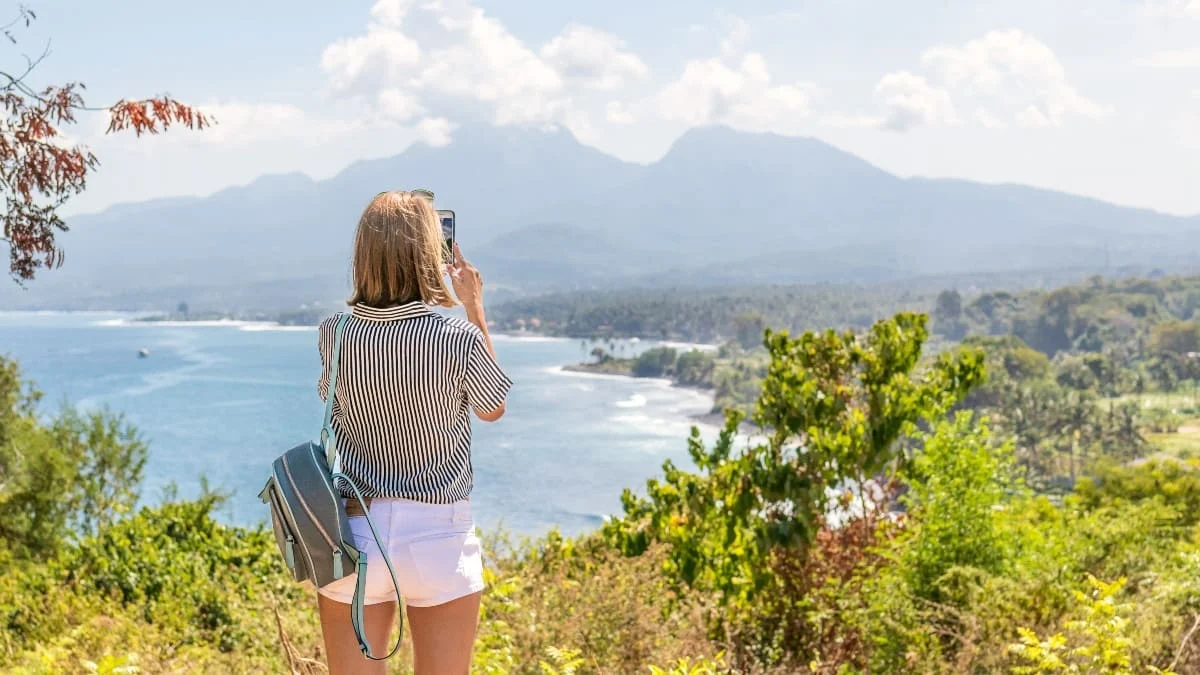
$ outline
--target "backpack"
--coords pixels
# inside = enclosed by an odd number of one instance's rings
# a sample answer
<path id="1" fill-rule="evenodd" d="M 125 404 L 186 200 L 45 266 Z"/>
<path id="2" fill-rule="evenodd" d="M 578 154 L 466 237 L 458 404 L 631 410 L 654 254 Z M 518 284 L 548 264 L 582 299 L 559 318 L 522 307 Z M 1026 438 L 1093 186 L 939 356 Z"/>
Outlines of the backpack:
<path id="1" fill-rule="evenodd" d="M 377 544 L 381 541 L 360 489 L 351 478 L 335 470 L 337 455 L 336 437 L 331 423 L 342 337 L 349 314 L 342 314 L 337 323 L 325 409 L 319 442 L 307 441 L 287 451 L 274 461 L 270 475 L 259 497 L 269 508 L 274 535 L 287 567 L 297 582 L 310 581 L 319 589 L 355 571 L 358 575 L 351 605 L 351 623 L 363 655 L 372 660 L 390 659 L 399 649 L 401 638 L 386 656 L 374 657 L 365 635 L 363 608 L 367 567 L 366 555 L 355 547 L 343 501 L 334 485 L 335 479 L 341 479 L 347 484 L 366 514 L 366 521 Z M 389 571 L 399 599 L 400 593 L 396 575 L 385 546 L 379 545 L 383 561 Z M 401 610 L 399 622 L 401 637 L 403 633 L 403 614 Z"/>

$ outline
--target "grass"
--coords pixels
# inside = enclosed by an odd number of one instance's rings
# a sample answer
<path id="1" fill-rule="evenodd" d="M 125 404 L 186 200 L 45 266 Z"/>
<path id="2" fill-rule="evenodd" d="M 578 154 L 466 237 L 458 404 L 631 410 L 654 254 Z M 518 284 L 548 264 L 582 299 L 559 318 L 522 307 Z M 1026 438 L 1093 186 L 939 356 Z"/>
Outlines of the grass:
<path id="1" fill-rule="evenodd" d="M 1172 393 L 1155 393 L 1129 394 L 1110 399 L 1103 399 L 1100 404 L 1106 406 L 1111 402 L 1119 404 L 1134 402 L 1143 410 L 1151 410 L 1155 409 L 1168 411 L 1180 417 L 1180 425 L 1177 432 L 1161 433 L 1145 433 L 1145 437 L 1158 452 L 1183 459 L 1200 458 L 1200 392 L 1194 395 L 1190 388 Z"/>
<path id="2" fill-rule="evenodd" d="M 1106 405 L 1110 401 L 1118 403 L 1134 402 L 1144 409 L 1156 408 L 1171 411 L 1186 416 L 1195 416 L 1200 417 L 1200 391 L 1195 394 L 1190 389 L 1170 393 L 1158 393 L 1128 394 L 1110 399 L 1103 399 L 1102 403 Z"/>
<path id="3" fill-rule="evenodd" d="M 1191 427 L 1184 427 L 1177 433 L 1146 434 L 1147 440 L 1161 452 L 1184 459 L 1200 456 L 1200 427 L 1193 426 Z M 1199 422 L 1193 419 L 1193 423 Z"/>

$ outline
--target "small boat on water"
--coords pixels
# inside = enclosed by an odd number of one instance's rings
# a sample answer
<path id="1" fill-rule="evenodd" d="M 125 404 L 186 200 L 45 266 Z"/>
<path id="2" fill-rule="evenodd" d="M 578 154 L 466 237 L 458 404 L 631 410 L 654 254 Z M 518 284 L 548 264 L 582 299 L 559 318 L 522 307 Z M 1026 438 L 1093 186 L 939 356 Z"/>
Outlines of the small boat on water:
<path id="1" fill-rule="evenodd" d="M 145 358 L 149 356 L 150 352 L 147 348 L 141 348 L 138 352 L 138 358 Z"/>

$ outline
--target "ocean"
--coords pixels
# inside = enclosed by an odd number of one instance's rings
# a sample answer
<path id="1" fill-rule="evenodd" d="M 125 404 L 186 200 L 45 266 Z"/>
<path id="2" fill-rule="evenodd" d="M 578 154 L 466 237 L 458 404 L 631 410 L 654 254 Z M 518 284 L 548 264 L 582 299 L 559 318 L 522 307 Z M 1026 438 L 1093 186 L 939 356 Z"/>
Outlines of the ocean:
<path id="1" fill-rule="evenodd" d="M 283 451 L 318 434 L 322 406 L 315 389 L 320 367 L 315 329 L 242 322 L 136 322 L 129 314 L 103 313 L 0 312 L 0 353 L 19 361 L 24 377 L 44 393 L 40 408 L 46 416 L 65 405 L 88 411 L 104 407 L 125 415 L 150 446 L 141 501 L 152 504 L 162 499 L 166 485 L 174 484 L 183 498 L 198 495 L 202 475 L 212 487 L 233 493 L 218 515 L 227 522 L 244 525 L 265 522 L 266 508 L 256 499 L 272 460 Z M 660 381 L 565 372 L 562 366 L 586 360 L 593 345 L 567 339 L 511 337 L 494 336 L 498 359 L 514 381 L 505 417 L 495 425 L 474 421 L 473 465 L 476 479 L 472 499 L 479 524 L 486 529 L 498 526 L 518 534 L 538 534 L 556 526 L 569 535 L 598 527 L 606 515 L 620 512 L 619 496 L 625 486 L 642 490 L 647 478 L 659 475 L 665 458 L 690 467 L 686 440 L 695 415 L 708 411 L 712 397 Z M 629 356 L 659 343 L 644 341 L 618 345 Z M 704 437 L 714 439 L 718 429 L 701 424 Z"/>

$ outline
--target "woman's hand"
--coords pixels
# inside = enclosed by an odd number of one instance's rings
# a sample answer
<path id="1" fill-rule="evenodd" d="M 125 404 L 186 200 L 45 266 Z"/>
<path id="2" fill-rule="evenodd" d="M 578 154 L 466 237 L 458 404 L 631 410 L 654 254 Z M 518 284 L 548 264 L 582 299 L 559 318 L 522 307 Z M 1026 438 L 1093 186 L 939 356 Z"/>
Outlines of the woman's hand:
<path id="1" fill-rule="evenodd" d="M 457 241 L 453 243 L 454 263 L 447 265 L 447 272 L 450 277 L 454 292 L 457 298 L 469 312 L 476 310 L 482 310 L 482 297 L 483 281 L 479 272 L 463 255 Z"/>

